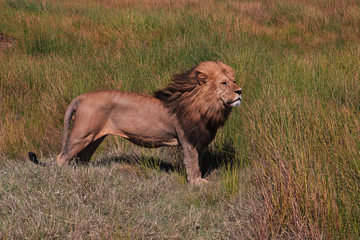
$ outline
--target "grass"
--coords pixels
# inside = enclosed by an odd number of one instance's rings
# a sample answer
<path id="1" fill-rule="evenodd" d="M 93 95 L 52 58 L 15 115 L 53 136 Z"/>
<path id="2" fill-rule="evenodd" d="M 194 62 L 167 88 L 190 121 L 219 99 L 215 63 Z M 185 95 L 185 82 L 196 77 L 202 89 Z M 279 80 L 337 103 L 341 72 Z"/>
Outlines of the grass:
<path id="1" fill-rule="evenodd" d="M 195 1 L 153 1 L 73 1 L 1 0 L 0 5 L 0 149 L 0 238 L 144 238 L 217 239 L 222 238 L 251 239 L 356 239 L 360 237 L 360 90 L 359 68 L 360 64 L 360 3 L 352 0 L 332 1 L 262 1 Z M 148 93 L 166 85 L 174 74 L 191 67 L 201 60 L 221 60 L 234 68 L 239 85 L 244 89 L 244 100 L 241 107 L 234 110 L 224 128 L 219 131 L 214 142 L 204 154 L 208 163 L 206 174 L 212 186 L 201 189 L 189 187 L 186 183 L 180 152 L 172 149 L 142 150 L 118 138 L 109 138 L 98 150 L 91 165 L 74 168 L 39 168 L 24 161 L 29 150 L 38 152 L 43 158 L 52 159 L 60 148 L 64 112 L 71 99 L 84 92 L 101 89 L 117 89 Z"/>
<path id="2" fill-rule="evenodd" d="M 12 239 L 17 238 L 112 238 L 129 239 L 140 238 L 144 239 L 155 238 L 193 239 L 198 238 L 228 238 L 240 231 L 241 225 L 246 223 L 237 222 L 236 218 L 240 219 L 240 209 L 231 209 L 233 204 L 220 198 L 216 192 L 222 188 L 217 186 L 215 191 L 208 188 L 189 188 L 187 184 L 173 172 L 169 173 L 154 171 L 150 174 L 138 166 L 126 164 L 108 160 L 106 164 L 100 163 L 85 167 L 69 168 L 40 168 L 23 163 L 7 163 L 2 165 L 1 172 L 1 205 L 0 210 L 3 221 L 0 226 L 2 230 L 0 237 Z M 11 181 L 21 184 L 2 184 Z"/>

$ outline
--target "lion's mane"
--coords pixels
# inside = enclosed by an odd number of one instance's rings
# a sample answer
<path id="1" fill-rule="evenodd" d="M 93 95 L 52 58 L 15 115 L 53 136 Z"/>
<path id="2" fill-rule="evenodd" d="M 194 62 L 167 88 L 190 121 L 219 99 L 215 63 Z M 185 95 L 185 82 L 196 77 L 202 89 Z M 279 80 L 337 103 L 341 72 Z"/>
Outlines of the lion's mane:
<path id="1" fill-rule="evenodd" d="M 219 127 L 223 126 L 231 111 L 231 108 L 225 106 L 213 91 L 215 90 L 208 87 L 206 89 L 199 80 L 199 74 L 204 74 L 208 77 L 207 81 L 212 81 L 217 72 L 224 71 L 222 62 L 212 61 L 210 62 L 205 62 L 197 66 L 190 70 L 174 76 L 171 83 L 165 88 L 154 92 L 154 96 L 163 102 L 172 114 L 175 114 L 178 121 L 185 133 L 187 140 L 195 147 L 200 150 L 205 147 L 214 139 L 216 132 Z"/>

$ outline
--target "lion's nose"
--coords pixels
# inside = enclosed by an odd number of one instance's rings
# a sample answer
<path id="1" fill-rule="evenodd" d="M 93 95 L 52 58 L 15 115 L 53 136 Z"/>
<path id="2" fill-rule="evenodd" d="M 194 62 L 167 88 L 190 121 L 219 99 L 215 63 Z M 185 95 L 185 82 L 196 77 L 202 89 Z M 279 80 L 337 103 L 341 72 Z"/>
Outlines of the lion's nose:
<path id="1" fill-rule="evenodd" d="M 234 92 L 239 95 L 242 94 L 242 89 L 238 89 L 240 90 L 235 90 Z"/>

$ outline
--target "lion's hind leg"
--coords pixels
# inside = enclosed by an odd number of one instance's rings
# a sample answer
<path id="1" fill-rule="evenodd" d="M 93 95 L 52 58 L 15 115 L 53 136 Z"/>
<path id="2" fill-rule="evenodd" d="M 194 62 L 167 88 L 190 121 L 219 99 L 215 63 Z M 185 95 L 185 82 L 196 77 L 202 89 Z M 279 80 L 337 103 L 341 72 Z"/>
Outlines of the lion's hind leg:
<path id="1" fill-rule="evenodd" d="M 96 140 L 89 143 L 81 152 L 77 154 L 78 159 L 79 157 L 80 162 L 85 163 L 89 162 L 90 159 L 98 147 L 104 139 L 105 139 L 106 135 L 102 137 L 101 137 Z"/>
<path id="2" fill-rule="evenodd" d="M 70 136 L 70 137 L 60 153 L 57 157 L 57 161 L 58 165 L 62 166 L 63 165 L 68 165 L 71 161 L 74 158 L 84 150 L 89 144 L 93 142 L 94 138 L 93 134 L 89 135 L 85 136 L 87 137 L 77 138 L 79 137 Z M 87 153 L 85 156 L 88 155 Z"/>

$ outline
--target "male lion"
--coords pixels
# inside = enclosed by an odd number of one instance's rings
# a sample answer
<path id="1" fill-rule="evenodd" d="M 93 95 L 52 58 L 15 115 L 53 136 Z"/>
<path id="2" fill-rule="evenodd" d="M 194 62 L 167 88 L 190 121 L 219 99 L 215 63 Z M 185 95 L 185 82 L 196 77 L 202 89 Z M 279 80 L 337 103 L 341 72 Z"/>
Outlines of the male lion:
<path id="1" fill-rule="evenodd" d="M 224 125 L 233 107 L 240 105 L 242 89 L 236 83 L 234 77 L 234 70 L 220 61 L 207 61 L 202 62 L 192 69 L 181 74 L 175 75 L 171 83 L 164 89 L 156 91 L 153 96 L 138 93 L 126 92 L 112 90 L 91 92 L 80 95 L 71 102 L 65 113 L 62 149 L 56 160 L 59 165 L 67 165 L 72 159 L 76 157 L 85 162 L 89 161 L 95 150 L 108 134 L 113 134 L 121 136 L 138 145 L 146 147 L 180 146 L 183 153 L 188 181 L 192 184 L 197 184 L 207 181 L 202 178 L 200 169 L 201 163 L 199 156 L 202 150 L 209 145 L 214 138 L 218 128 Z M 29 152 L 30 160 L 41 165 L 47 165 L 37 161 L 35 154 Z M 73 125 L 70 132 L 70 122 L 74 113 Z"/>

